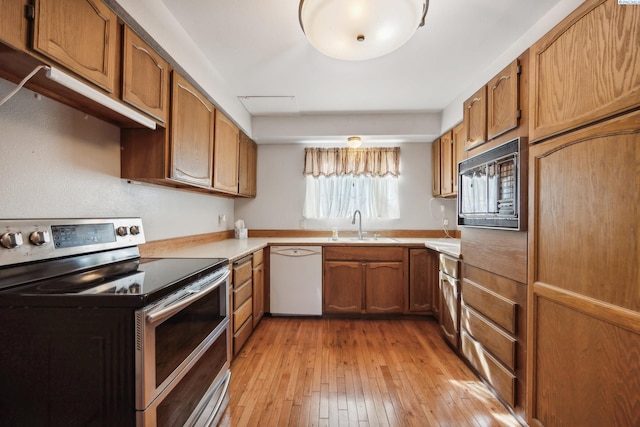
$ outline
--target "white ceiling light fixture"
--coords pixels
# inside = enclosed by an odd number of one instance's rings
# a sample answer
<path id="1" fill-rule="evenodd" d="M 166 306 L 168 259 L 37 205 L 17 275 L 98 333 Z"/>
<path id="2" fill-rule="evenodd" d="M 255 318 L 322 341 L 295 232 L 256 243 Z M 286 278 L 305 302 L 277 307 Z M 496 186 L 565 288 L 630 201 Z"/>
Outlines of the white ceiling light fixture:
<path id="1" fill-rule="evenodd" d="M 347 142 L 347 146 L 350 148 L 357 148 L 361 146 L 362 145 L 362 141 L 360 137 L 356 136 L 351 136 L 353 137 L 348 137 Z"/>
<path id="2" fill-rule="evenodd" d="M 387 54 L 399 48 L 408 41 L 419 27 L 423 26 L 430 0 L 299 0 L 299 21 L 303 31 L 313 47 L 328 56 L 343 60 L 364 60 L 376 58 Z"/>

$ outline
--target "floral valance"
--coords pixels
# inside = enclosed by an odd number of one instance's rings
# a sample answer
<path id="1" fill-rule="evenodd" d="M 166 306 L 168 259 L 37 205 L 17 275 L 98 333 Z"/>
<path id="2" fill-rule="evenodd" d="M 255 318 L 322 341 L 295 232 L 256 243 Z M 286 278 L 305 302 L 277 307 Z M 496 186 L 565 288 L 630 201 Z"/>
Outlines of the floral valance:
<path id="1" fill-rule="evenodd" d="M 391 147 L 389 148 L 305 148 L 305 156 L 304 175 L 311 175 L 315 177 L 322 175 L 328 176 L 337 175 L 362 175 L 383 176 L 388 175 L 399 176 L 400 152 L 400 147 Z"/>

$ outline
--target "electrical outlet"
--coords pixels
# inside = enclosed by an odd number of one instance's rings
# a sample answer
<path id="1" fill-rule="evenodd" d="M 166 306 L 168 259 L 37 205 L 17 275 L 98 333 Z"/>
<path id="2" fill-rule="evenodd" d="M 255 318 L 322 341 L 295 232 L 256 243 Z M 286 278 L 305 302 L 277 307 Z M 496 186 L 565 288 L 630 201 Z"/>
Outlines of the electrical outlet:
<path id="1" fill-rule="evenodd" d="M 444 226 L 448 226 L 449 224 L 449 223 L 448 219 L 444 219 L 443 222 Z"/>
<path id="2" fill-rule="evenodd" d="M 441 205 L 440 209 L 442 213 L 445 213 L 445 206 L 443 205 Z"/>
<path id="3" fill-rule="evenodd" d="M 226 214 L 219 214 L 218 219 L 218 223 L 220 224 L 226 222 Z"/>

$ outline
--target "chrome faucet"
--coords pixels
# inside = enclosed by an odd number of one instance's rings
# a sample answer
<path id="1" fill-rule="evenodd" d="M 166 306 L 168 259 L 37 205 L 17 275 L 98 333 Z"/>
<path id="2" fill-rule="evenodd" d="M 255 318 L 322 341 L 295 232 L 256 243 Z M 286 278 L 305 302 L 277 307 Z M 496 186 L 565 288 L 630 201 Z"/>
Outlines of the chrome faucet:
<path id="1" fill-rule="evenodd" d="M 352 221 L 352 224 L 355 224 L 356 219 L 356 215 L 357 215 L 359 220 L 358 225 L 358 240 L 363 240 L 362 224 L 361 213 L 358 209 L 354 213 Z"/>

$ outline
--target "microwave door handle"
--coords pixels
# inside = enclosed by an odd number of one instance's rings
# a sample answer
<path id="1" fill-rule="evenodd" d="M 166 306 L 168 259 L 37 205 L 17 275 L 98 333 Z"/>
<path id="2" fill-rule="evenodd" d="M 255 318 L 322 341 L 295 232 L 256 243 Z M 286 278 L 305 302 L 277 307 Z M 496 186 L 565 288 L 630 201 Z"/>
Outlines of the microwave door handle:
<path id="1" fill-rule="evenodd" d="M 152 324 L 160 321 L 172 315 L 191 303 L 203 297 L 224 283 L 230 274 L 228 268 L 219 279 L 203 288 L 196 291 L 188 291 L 192 293 L 187 297 L 178 300 L 171 303 L 167 306 L 163 306 L 152 309 L 146 316 L 146 322 Z"/>

